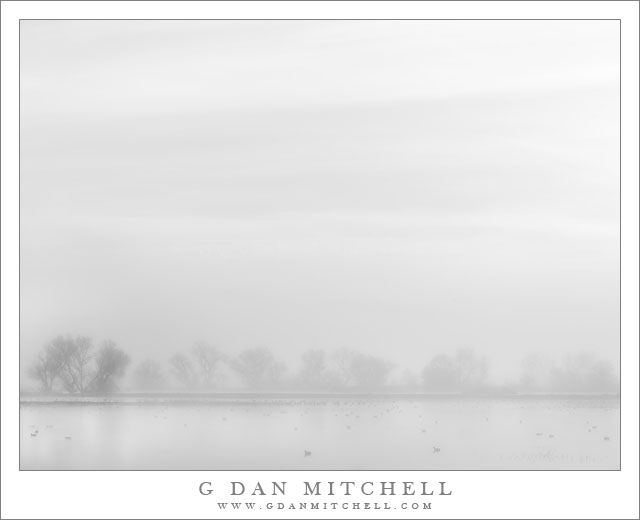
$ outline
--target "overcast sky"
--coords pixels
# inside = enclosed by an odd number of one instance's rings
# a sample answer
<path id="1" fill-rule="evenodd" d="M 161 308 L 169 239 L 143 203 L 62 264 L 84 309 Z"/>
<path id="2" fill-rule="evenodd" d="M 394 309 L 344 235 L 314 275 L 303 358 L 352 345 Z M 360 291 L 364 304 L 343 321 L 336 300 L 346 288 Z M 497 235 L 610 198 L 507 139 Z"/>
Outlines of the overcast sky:
<path id="1" fill-rule="evenodd" d="M 495 374 L 512 372 L 526 353 L 537 351 L 557 356 L 585 349 L 618 364 L 619 52 L 618 22 L 272 21 L 22 21 L 21 26 L 21 345 L 24 363 L 50 338 L 61 332 L 113 338 L 137 360 L 152 355 L 162 360 L 204 338 L 233 354 L 245 347 L 268 346 L 290 361 L 307 348 L 349 347 L 381 355 L 418 371 L 433 354 L 467 346 L 491 358 Z"/>

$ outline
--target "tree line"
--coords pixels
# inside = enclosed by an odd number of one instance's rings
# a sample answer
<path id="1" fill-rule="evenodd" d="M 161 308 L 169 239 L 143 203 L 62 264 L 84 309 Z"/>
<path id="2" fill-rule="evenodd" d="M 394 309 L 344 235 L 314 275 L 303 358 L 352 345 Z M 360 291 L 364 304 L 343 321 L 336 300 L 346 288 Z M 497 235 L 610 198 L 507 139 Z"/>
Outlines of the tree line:
<path id="1" fill-rule="evenodd" d="M 296 388 L 312 391 L 328 390 L 333 391 L 351 387 L 370 390 L 384 387 L 394 365 L 379 357 L 365 354 L 349 349 L 340 349 L 330 352 L 318 349 L 308 350 L 302 354 L 300 368 L 294 372 L 283 362 L 277 359 L 270 349 L 261 347 L 242 350 L 236 356 L 230 357 L 216 347 L 204 342 L 198 342 L 188 351 L 176 353 L 168 361 L 166 372 L 158 361 L 146 360 L 139 364 L 133 375 L 134 386 L 142 390 L 156 390 L 170 387 L 173 383 L 183 390 L 191 391 L 215 389 L 227 385 L 232 378 L 241 386 L 253 390 L 284 388 Z"/>
<path id="2" fill-rule="evenodd" d="M 207 342 L 199 341 L 187 350 L 176 353 L 164 363 L 153 359 L 141 360 L 133 370 L 128 387 L 148 392 L 172 390 L 188 391 L 211 391 L 222 388 L 240 387 L 256 391 L 279 390 L 318 392 L 361 391 L 379 391 L 391 387 L 391 375 L 396 365 L 381 357 L 345 348 L 333 350 L 312 349 L 301 353 L 299 368 L 292 370 L 269 349 L 264 347 L 245 349 L 233 357 Z M 561 363 L 552 363 L 540 356 L 530 356 L 524 360 L 522 371 L 516 382 L 501 385 L 489 384 L 489 361 L 471 349 L 460 349 L 452 353 L 434 355 L 418 374 L 406 370 L 400 382 L 395 381 L 393 385 L 407 390 L 434 393 L 480 393 L 489 391 L 537 393 L 618 393 L 619 383 L 611 364 L 584 353 L 565 357 Z M 130 356 L 109 339 L 96 348 L 88 336 L 58 336 L 45 345 L 29 368 L 29 375 L 39 383 L 41 390 L 47 392 L 60 391 L 75 394 L 114 392 L 118 390 L 131 363 Z"/>
<path id="3" fill-rule="evenodd" d="M 42 390 L 48 392 L 61 389 L 69 393 L 104 392 L 116 391 L 118 382 L 124 375 L 130 361 L 130 357 L 111 340 L 104 341 L 100 348 L 96 350 L 91 339 L 86 336 L 68 337 L 58 336 L 46 345 L 39 354 L 29 369 L 29 374 L 40 383 Z"/>

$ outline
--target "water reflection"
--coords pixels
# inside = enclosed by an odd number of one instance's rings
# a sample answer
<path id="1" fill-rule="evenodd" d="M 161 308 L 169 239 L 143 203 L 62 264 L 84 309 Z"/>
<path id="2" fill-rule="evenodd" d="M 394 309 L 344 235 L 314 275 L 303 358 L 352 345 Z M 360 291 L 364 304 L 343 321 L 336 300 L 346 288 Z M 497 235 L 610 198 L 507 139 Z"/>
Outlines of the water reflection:
<path id="1" fill-rule="evenodd" d="M 610 399 L 556 399 L 550 400 L 484 399 L 334 399 L 292 399 L 258 400 L 252 399 L 131 402 L 113 404 L 23 403 L 21 407 L 21 469 L 180 469 L 203 470 L 230 469 L 350 470 L 381 469 L 619 469 L 619 401 Z"/>

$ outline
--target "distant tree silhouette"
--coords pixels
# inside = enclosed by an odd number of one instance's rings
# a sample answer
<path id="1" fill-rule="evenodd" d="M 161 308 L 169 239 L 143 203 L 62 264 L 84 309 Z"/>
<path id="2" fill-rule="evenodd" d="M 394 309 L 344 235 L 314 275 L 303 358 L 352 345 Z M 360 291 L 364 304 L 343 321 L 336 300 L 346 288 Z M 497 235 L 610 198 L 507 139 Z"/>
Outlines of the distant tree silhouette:
<path id="1" fill-rule="evenodd" d="M 304 352 L 302 356 L 302 365 L 298 376 L 299 384 L 304 387 L 316 388 L 320 388 L 325 385 L 326 365 L 325 352 L 321 350 L 315 349 Z"/>
<path id="2" fill-rule="evenodd" d="M 618 391 L 619 385 L 618 380 L 614 373 L 613 366 L 609 362 L 595 359 L 592 354 L 583 352 L 573 355 L 566 355 L 561 364 L 554 367 L 551 372 L 550 390 L 556 392 L 612 393 Z"/>
<path id="3" fill-rule="evenodd" d="M 165 389 L 168 385 L 168 383 L 161 366 L 156 360 L 146 359 L 139 363 L 134 373 L 134 384 L 137 389 L 145 391 L 155 391 Z"/>
<path id="4" fill-rule="evenodd" d="M 71 393 L 81 393 L 85 391 L 92 376 L 90 365 L 92 358 L 92 342 L 90 338 L 85 336 L 72 337 L 59 335 L 46 345 L 29 370 L 29 374 L 40 382 L 43 391 L 52 391 L 58 381 L 64 390 Z"/>
<path id="5" fill-rule="evenodd" d="M 448 355 L 441 354 L 435 356 L 427 365 L 422 372 L 422 376 L 425 387 L 429 390 L 436 391 L 454 391 L 459 389 L 457 383 L 456 370 L 454 360 Z"/>
<path id="6" fill-rule="evenodd" d="M 44 347 L 43 351 L 39 353 L 36 359 L 29 369 L 29 375 L 39 382 L 42 390 L 48 392 L 53 391 L 55 382 L 59 377 L 64 365 L 64 360 L 65 338 L 59 336 Z"/>
<path id="7" fill-rule="evenodd" d="M 280 382 L 282 375 L 286 369 L 285 365 L 277 361 L 272 354 L 267 348 L 260 347 L 260 348 L 247 349 L 241 352 L 232 362 L 231 366 L 238 374 L 247 386 L 252 388 L 267 387 L 273 386 Z"/>
<path id="8" fill-rule="evenodd" d="M 487 362 L 485 358 L 477 356 L 471 349 L 459 349 L 453 357 L 445 354 L 439 354 L 432 359 L 423 370 L 422 375 L 424 385 L 429 391 L 452 392 L 469 391 L 480 388 L 485 384 L 487 375 Z"/>
<path id="9" fill-rule="evenodd" d="M 336 376 L 339 386 L 347 387 L 354 384 L 353 377 L 351 370 L 351 364 L 352 360 L 356 354 L 354 350 L 342 347 L 333 351 L 332 360 Z"/>
<path id="10" fill-rule="evenodd" d="M 107 339 L 96 355 L 96 370 L 91 386 L 94 391 L 99 392 L 109 392 L 117 389 L 117 380 L 123 376 L 130 361 L 129 357 L 123 350 L 119 349 L 113 341 Z"/>
<path id="11" fill-rule="evenodd" d="M 367 389 L 377 389 L 384 386 L 391 371 L 392 364 L 383 359 L 372 355 L 357 353 L 351 358 L 350 367 L 351 378 L 356 387 Z"/>
<path id="12" fill-rule="evenodd" d="M 487 362 L 486 358 L 477 356 L 471 349 L 459 349 L 456 353 L 454 362 L 457 372 L 457 382 L 459 387 L 463 390 L 481 387 L 486 382 L 487 376 Z"/>
<path id="13" fill-rule="evenodd" d="M 553 367 L 549 360 L 537 353 L 526 355 L 522 363 L 522 373 L 520 379 L 520 388 L 527 392 L 539 392 L 545 390 L 549 390 Z"/>
<path id="14" fill-rule="evenodd" d="M 171 369 L 173 375 L 180 385 L 189 390 L 197 388 L 199 382 L 198 379 L 198 375 L 191 360 L 185 354 L 176 354 L 171 358 L 169 362 Z"/>
<path id="15" fill-rule="evenodd" d="M 610 362 L 602 360 L 594 362 L 589 371 L 587 378 L 587 391 L 601 392 L 606 393 L 614 393 L 619 392 L 620 381 L 615 374 L 613 366 Z"/>
<path id="16" fill-rule="evenodd" d="M 315 390 L 333 390 L 341 386 L 340 380 L 337 374 L 329 368 L 327 361 L 327 355 L 324 350 L 316 349 L 312 349 L 303 353 L 302 358 L 302 364 L 296 379 L 298 387 Z"/>
<path id="17" fill-rule="evenodd" d="M 70 338 L 65 341 L 61 350 L 63 359 L 62 368 L 60 375 L 66 390 L 71 393 L 84 393 L 90 380 L 93 375 L 90 369 L 89 365 L 93 357 L 92 351 L 93 347 L 91 338 L 84 336 L 79 336 L 74 339 Z"/>
<path id="18" fill-rule="evenodd" d="M 214 383 L 214 377 L 218 363 L 225 358 L 223 354 L 216 348 L 202 341 L 196 343 L 192 349 L 192 353 L 198 368 L 199 378 L 198 378 L 200 386 L 206 389 L 212 387 Z"/>

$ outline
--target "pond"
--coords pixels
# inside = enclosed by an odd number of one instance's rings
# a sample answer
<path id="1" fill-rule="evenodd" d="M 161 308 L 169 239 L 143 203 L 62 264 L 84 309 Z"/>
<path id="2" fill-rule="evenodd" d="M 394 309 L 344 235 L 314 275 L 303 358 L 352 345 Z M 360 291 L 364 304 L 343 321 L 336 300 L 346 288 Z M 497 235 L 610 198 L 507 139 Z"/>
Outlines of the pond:
<path id="1" fill-rule="evenodd" d="M 145 398 L 22 400 L 20 410 L 20 461 L 22 470 L 372 470 L 491 470 L 502 469 L 543 470 L 570 469 L 589 470 L 618 469 L 620 465 L 620 407 L 618 399 L 608 398 L 428 398 L 416 396 L 384 397 L 237 397 L 175 398 Z"/>

